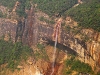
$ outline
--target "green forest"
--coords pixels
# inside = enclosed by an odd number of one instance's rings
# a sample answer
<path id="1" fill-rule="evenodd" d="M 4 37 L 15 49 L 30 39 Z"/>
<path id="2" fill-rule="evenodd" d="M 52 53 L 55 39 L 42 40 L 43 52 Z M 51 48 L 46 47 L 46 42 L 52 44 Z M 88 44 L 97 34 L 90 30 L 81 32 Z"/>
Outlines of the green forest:
<path id="1" fill-rule="evenodd" d="M 100 22 L 99 24 L 100 20 L 100 0 L 88 0 L 90 1 L 86 0 L 87 1 L 82 4 L 74 8 L 68 10 L 68 12 L 67 10 L 65 14 L 68 16 L 72 16 L 70 17 L 72 18 L 76 21 L 78 22 L 79 26 L 81 26 L 85 28 L 91 28 L 100 32 Z"/>
<path id="2" fill-rule="evenodd" d="M 18 65 L 18 63 L 19 65 L 21 61 L 23 61 L 28 60 L 26 59 L 30 56 L 32 56 L 33 50 L 32 52 L 32 48 L 31 50 L 28 46 L 23 45 L 21 42 L 17 42 L 13 44 L 11 41 L 7 41 L 9 42 L 2 40 L 0 40 L 0 65 L 3 64 L 7 64 L 7 66 L 6 67 L 11 69 L 12 70 L 16 69 Z"/>
<path id="3" fill-rule="evenodd" d="M 82 0 L 83 3 L 81 5 L 81 2 L 78 6 L 74 7 L 73 6 L 78 3 L 78 0 L 4 0 L 0 0 L 0 5 L 2 5 L 8 8 L 10 13 L 11 11 L 12 13 L 12 9 L 13 9 L 16 2 L 17 1 L 20 3 L 17 10 L 16 11 L 17 16 L 18 14 L 18 18 L 17 21 L 20 17 L 20 19 L 25 18 L 26 21 L 27 19 L 27 15 L 26 10 L 30 10 L 30 9 L 33 4 L 35 11 L 36 12 L 37 12 L 36 10 L 41 11 L 48 15 L 52 20 L 49 20 L 47 19 L 43 16 L 39 18 L 38 17 L 39 21 L 43 21 L 49 24 L 48 25 L 52 24 L 51 25 L 51 26 L 55 24 L 57 22 L 53 19 L 61 17 L 63 18 L 63 21 L 67 21 L 64 19 L 67 17 L 71 17 L 74 21 L 78 22 L 78 26 L 77 29 L 81 30 L 81 28 L 87 28 L 94 29 L 96 31 L 100 32 L 100 0 Z M 50 60 L 47 54 L 46 53 L 45 47 L 41 44 L 38 44 L 37 47 L 39 51 L 33 52 L 33 51 L 29 46 L 21 44 L 23 43 L 21 42 L 17 42 L 13 43 L 12 41 L 5 41 L 2 39 L 0 39 L 0 68 L 2 64 L 7 64 L 6 67 L 14 71 L 16 68 L 17 70 L 18 63 L 19 65 L 21 61 L 26 61 L 28 58 L 30 56 L 35 55 L 33 56 L 37 59 L 35 60 L 41 59 L 45 59 L 43 60 L 49 61 Z M 70 74 L 74 71 L 77 71 L 79 74 L 80 72 L 85 73 L 94 74 L 93 70 L 92 70 L 91 66 L 88 65 L 90 64 L 86 64 L 78 60 L 74 57 L 71 57 L 71 58 L 65 61 L 65 70 L 64 75 L 72 75 Z M 63 22 L 62 25 L 66 28 L 65 32 L 70 31 L 71 27 L 68 27 L 64 25 L 67 23 Z M 0 18 L 6 18 L 6 14 L 5 16 L 1 10 L 0 11 Z M 74 28 L 72 29 L 74 33 L 78 33 L 78 31 L 75 32 Z M 86 37 L 84 41 L 90 38 Z M 99 75 L 100 75 L 100 73 L 96 74 Z M 64 39 L 65 41 L 67 40 L 65 39 Z M 36 21 L 37 23 L 37 18 Z M 25 26 L 27 27 L 26 24 Z M 62 29 L 63 31 L 63 28 Z"/>
<path id="4" fill-rule="evenodd" d="M 74 20 L 78 22 L 79 26 L 86 28 L 91 28 L 95 30 L 100 31 L 100 22 L 99 24 L 100 18 L 100 0 L 82 0 L 83 2 L 83 3 L 76 7 L 72 7 L 76 4 L 77 4 L 77 0 L 18 0 L 21 4 L 19 7 L 20 8 L 16 11 L 19 16 L 21 17 L 25 17 L 27 18 L 26 16 L 25 9 L 30 9 L 31 5 L 30 3 L 34 4 L 32 5 L 37 4 L 37 7 L 35 7 L 42 11 L 46 13 L 47 14 L 52 17 L 53 16 L 61 16 L 66 17 L 64 16 L 69 16 L 74 19 Z M 3 5 L 9 8 L 10 9 L 12 9 L 13 8 L 15 3 L 17 0 L 0 0 L 0 5 Z M 1 12 L 0 15 L 1 18 L 3 16 Z"/>
<path id="5" fill-rule="evenodd" d="M 65 66 L 64 75 L 72 75 L 73 71 L 79 72 L 78 73 L 78 74 L 75 75 L 81 75 L 79 73 L 84 73 L 82 74 L 88 75 L 89 74 L 94 75 L 94 73 L 91 66 L 89 64 L 79 61 L 81 60 L 76 59 L 76 56 L 72 55 L 69 55 L 70 58 L 65 61 Z"/>
<path id="6" fill-rule="evenodd" d="M 77 3 L 77 0 L 33 0 L 33 3 L 37 4 L 37 8 L 38 8 L 42 11 L 43 11 L 49 15 L 52 16 L 57 15 L 55 14 L 61 15 L 67 10 Z"/>

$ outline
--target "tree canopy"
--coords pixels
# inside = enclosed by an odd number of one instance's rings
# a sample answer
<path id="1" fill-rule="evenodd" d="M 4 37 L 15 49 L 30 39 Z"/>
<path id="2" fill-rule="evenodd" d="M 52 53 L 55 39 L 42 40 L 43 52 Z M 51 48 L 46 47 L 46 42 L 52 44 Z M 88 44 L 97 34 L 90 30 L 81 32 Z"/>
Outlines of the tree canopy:
<path id="1" fill-rule="evenodd" d="M 38 5 L 36 6 L 44 12 L 51 16 L 52 14 L 52 16 L 56 14 L 60 14 L 60 15 L 64 13 L 62 12 L 64 12 L 70 8 L 77 3 L 77 0 L 33 0 L 33 4 L 34 3 Z"/>
<path id="2" fill-rule="evenodd" d="M 67 11 L 66 10 L 66 15 L 69 16 L 70 16 L 76 21 L 80 24 L 78 25 L 86 28 L 93 28 L 95 30 L 100 31 L 100 22 L 99 24 L 100 18 L 100 1 L 98 0 L 92 1 L 94 0 L 89 0 L 86 4 L 86 2 L 74 8 L 70 9 Z"/>

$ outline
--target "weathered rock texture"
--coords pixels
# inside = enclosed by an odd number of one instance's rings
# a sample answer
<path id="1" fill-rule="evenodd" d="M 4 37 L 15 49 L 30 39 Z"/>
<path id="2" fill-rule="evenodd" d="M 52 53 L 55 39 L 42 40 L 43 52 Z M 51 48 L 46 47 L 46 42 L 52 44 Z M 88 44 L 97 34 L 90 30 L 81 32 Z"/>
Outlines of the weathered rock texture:
<path id="1" fill-rule="evenodd" d="M 5 35 L 5 34 L 9 34 L 13 42 L 20 41 L 21 41 L 25 44 L 28 44 L 30 46 L 34 46 L 38 43 L 45 42 L 54 41 L 54 36 L 53 36 L 55 29 L 55 25 L 49 25 L 48 23 L 42 22 L 38 19 L 42 16 L 38 14 L 41 12 L 35 12 L 35 10 L 32 6 L 30 10 L 29 10 L 27 19 L 25 19 L 21 20 L 16 23 L 13 22 L 7 19 L 0 19 L 0 36 L 1 36 Z M 81 60 L 93 66 L 91 67 L 98 66 L 100 67 L 100 42 L 99 44 L 100 40 L 100 33 L 92 30 L 90 29 L 83 29 L 79 32 L 81 32 L 81 34 L 72 35 L 74 34 L 70 32 L 68 32 L 64 29 L 62 28 L 61 27 L 58 35 L 59 39 L 58 37 L 58 43 L 63 45 L 67 47 L 66 50 L 66 51 L 75 52 L 79 55 L 80 59 Z M 80 39 L 83 34 L 89 38 L 86 42 L 81 39 Z M 41 13 L 44 17 L 48 15 L 44 14 Z M 76 27 L 76 23 L 75 21 L 75 25 Z M 7 35 L 5 37 L 6 39 Z M 8 40 L 7 38 L 6 40 Z"/>
<path id="2" fill-rule="evenodd" d="M 0 18 L 0 37 L 6 36 L 5 37 L 5 39 L 10 40 L 10 38 L 11 38 L 13 42 L 15 42 L 16 32 L 17 24 L 12 21 L 9 19 L 4 19 Z M 9 39 L 7 38 L 8 36 L 9 38 Z"/>

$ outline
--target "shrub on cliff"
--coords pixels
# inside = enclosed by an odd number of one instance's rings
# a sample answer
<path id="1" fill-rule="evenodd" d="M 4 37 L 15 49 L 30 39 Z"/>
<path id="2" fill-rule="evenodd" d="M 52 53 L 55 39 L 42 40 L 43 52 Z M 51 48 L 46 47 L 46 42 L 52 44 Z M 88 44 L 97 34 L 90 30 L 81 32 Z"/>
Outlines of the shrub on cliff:
<path id="1" fill-rule="evenodd" d="M 71 58 L 66 60 L 65 62 L 66 66 L 65 74 L 68 75 L 68 74 L 70 75 L 74 72 L 72 71 L 75 71 L 79 73 L 86 73 L 93 74 L 93 73 L 92 69 L 90 65 L 80 61 L 81 60 L 75 59 L 76 58 L 72 56 Z"/>

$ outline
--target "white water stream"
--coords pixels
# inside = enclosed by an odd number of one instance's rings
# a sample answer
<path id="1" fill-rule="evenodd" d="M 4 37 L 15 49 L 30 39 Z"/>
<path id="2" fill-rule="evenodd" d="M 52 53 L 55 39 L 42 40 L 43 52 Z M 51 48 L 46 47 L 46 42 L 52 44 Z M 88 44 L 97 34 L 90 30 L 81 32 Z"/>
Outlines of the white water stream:
<path id="1" fill-rule="evenodd" d="M 52 71 L 50 75 L 53 75 L 54 73 L 55 64 L 56 60 L 56 50 L 57 42 L 59 31 L 59 30 L 61 23 L 62 19 L 61 18 L 58 20 L 58 24 L 55 26 L 57 26 L 56 29 L 54 40 L 55 40 L 54 49 L 53 54 L 52 65 L 52 69 L 51 67 Z M 44 75 L 42 74 L 41 74 L 37 67 L 35 67 L 36 71 L 34 75 Z"/>
<path id="2" fill-rule="evenodd" d="M 58 27 L 57 27 L 55 39 L 54 49 L 53 56 L 53 60 L 52 67 L 52 71 L 50 75 L 53 75 L 54 71 L 55 63 L 56 59 L 55 61 L 56 57 L 56 48 L 57 44 L 58 32 Z"/>

